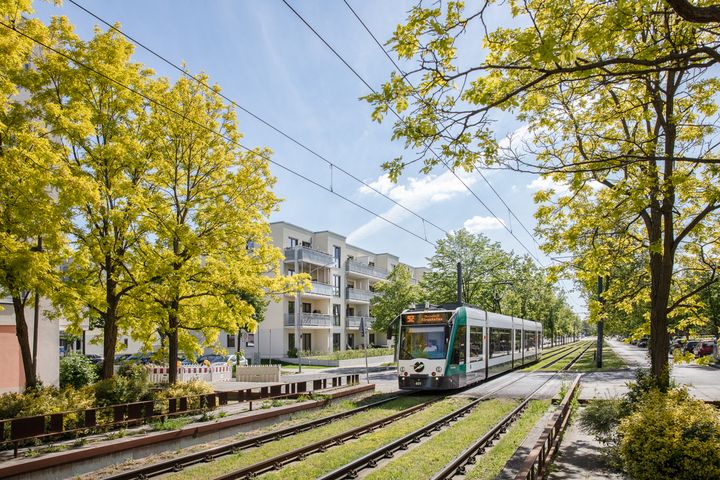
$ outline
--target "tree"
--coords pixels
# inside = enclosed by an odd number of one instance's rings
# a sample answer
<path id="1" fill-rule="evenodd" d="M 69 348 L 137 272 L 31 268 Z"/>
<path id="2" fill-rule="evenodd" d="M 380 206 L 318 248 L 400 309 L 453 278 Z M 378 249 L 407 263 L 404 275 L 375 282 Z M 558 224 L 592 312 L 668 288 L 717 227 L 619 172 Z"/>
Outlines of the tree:
<path id="1" fill-rule="evenodd" d="M 94 38 L 87 42 L 80 40 L 65 17 L 54 18 L 49 28 L 53 47 L 101 74 L 97 74 L 80 65 L 54 53 L 42 51 L 36 61 L 40 86 L 34 97 L 45 105 L 44 119 L 68 150 L 67 165 L 93 194 L 75 210 L 75 221 L 71 232 L 74 243 L 74 254 L 65 271 L 66 280 L 75 290 L 75 295 L 65 297 L 64 314 L 78 327 L 83 318 L 103 329 L 103 378 L 111 378 L 119 331 L 126 331 L 135 315 L 130 309 L 132 305 L 128 296 L 137 285 L 134 275 L 133 252 L 143 235 L 138 221 L 146 203 L 141 183 L 149 168 L 149 159 L 141 137 L 148 104 L 143 98 L 116 83 L 120 83 L 138 91 L 147 91 L 151 72 L 132 60 L 133 46 L 115 31 L 96 31 Z M 104 74 L 116 80 L 111 82 Z"/>
<path id="2" fill-rule="evenodd" d="M 175 367 L 180 349 L 192 356 L 199 348 L 199 338 L 191 333 L 197 332 L 207 346 L 215 342 L 220 330 L 235 332 L 242 328 L 253 330 L 256 321 L 253 317 L 257 312 L 248 297 L 262 297 L 267 291 L 288 292 L 308 286 L 305 276 L 285 277 L 278 275 L 282 252 L 271 244 L 267 218 L 279 203 L 271 190 L 274 180 L 269 171 L 267 148 L 243 152 L 238 145 L 240 136 L 234 111 L 223 104 L 217 87 L 207 88 L 192 80 L 182 77 L 172 85 L 161 79 L 154 92 L 164 105 L 154 108 L 148 125 L 147 138 L 152 169 L 143 181 L 144 188 L 150 193 L 142 224 L 149 235 L 139 248 L 146 280 L 139 296 L 140 303 L 154 303 L 155 312 L 148 311 L 146 331 L 159 330 L 168 352 L 169 366 Z M 177 381 L 177 369 L 170 368 L 169 382 Z M 207 77 L 201 74 L 197 77 L 207 85 Z"/>
<path id="3" fill-rule="evenodd" d="M 425 293 L 419 285 L 413 284 L 410 270 L 407 266 L 399 264 L 394 267 L 385 280 L 378 282 L 374 285 L 374 291 L 378 294 L 371 299 L 370 311 L 375 320 L 371 328 L 378 332 L 386 330 L 402 311 L 408 308 L 411 304 L 415 304 L 424 300 Z"/>
<path id="4" fill-rule="evenodd" d="M 52 296 L 60 286 L 59 267 L 64 259 L 66 240 L 64 233 L 68 226 L 70 210 L 68 205 L 74 190 L 72 179 L 62 161 L 63 149 L 51 138 L 51 133 L 39 119 L 38 105 L 31 97 L 35 90 L 34 71 L 30 68 L 34 43 L 14 32 L 3 28 L 0 37 L 3 52 L 0 56 L 0 177 L 0 288 L 0 296 L 8 295 L 12 298 L 17 338 L 19 344 L 26 388 L 37 385 L 37 352 L 38 320 L 40 313 L 39 300 L 40 296 Z M 0 14 L 3 22 L 26 34 L 42 38 L 47 37 L 47 30 L 41 22 L 24 18 L 32 10 L 29 0 L 0 5 Z M 32 345 L 25 311 L 33 302 L 36 318 Z"/>
<path id="5" fill-rule="evenodd" d="M 465 16 L 462 3 L 451 2 L 442 8 L 417 6 L 411 10 L 406 24 L 398 26 L 391 43 L 400 58 L 418 60 L 418 68 L 407 75 L 394 74 L 381 92 L 367 97 L 375 106 L 374 117 L 380 120 L 390 108 L 405 114 L 395 123 L 394 136 L 427 153 L 423 170 L 429 171 L 443 159 L 452 167 L 471 169 L 480 164 L 542 174 L 567 188 L 566 193 L 552 189 L 537 194 L 539 230 L 546 238 L 546 252 L 582 252 L 588 276 L 606 276 L 611 268 L 606 259 L 622 255 L 623 251 L 642 252 L 644 270 L 647 275 L 652 372 L 660 387 L 668 386 L 668 319 L 682 302 L 670 301 L 677 254 L 692 245 L 707 245 L 719 206 L 716 150 L 718 110 L 713 96 L 719 84 L 711 69 L 720 59 L 717 53 L 720 38 L 711 26 L 699 28 L 684 21 L 666 3 L 658 1 L 610 2 L 552 0 L 510 3 L 510 13 L 527 27 L 499 28 L 484 35 L 482 28 L 489 3 Z M 491 113 L 500 109 L 514 112 L 526 125 L 528 140 L 501 149 L 490 128 Z M 488 52 L 485 58 L 458 60 L 458 38 L 472 34 L 483 35 Z M 401 158 L 384 165 L 395 178 L 405 166 Z M 678 300 L 694 295 L 696 291 L 680 292 Z"/>
<path id="6" fill-rule="evenodd" d="M 498 290 L 502 292 L 509 288 L 511 257 L 501 248 L 499 243 L 492 241 L 482 234 L 474 235 L 462 229 L 438 240 L 435 253 L 429 260 L 430 271 L 423 277 L 422 284 L 431 302 L 437 304 L 457 302 L 457 277 L 456 268 L 459 261 L 462 266 L 462 302 L 492 311 L 495 307 L 493 299 Z"/>

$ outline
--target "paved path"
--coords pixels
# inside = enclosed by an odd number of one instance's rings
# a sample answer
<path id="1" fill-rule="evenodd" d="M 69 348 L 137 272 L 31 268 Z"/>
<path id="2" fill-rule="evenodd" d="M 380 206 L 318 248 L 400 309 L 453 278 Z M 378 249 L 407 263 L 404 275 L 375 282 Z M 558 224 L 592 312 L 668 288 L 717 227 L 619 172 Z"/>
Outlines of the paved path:
<path id="1" fill-rule="evenodd" d="M 580 429 L 577 420 L 567 428 L 560 446 L 560 450 L 548 478 L 552 480 L 570 480 L 621 479 L 625 477 L 607 469 L 602 454 L 603 445 Z M 581 412 L 576 412 L 575 416 L 576 420 Z"/>

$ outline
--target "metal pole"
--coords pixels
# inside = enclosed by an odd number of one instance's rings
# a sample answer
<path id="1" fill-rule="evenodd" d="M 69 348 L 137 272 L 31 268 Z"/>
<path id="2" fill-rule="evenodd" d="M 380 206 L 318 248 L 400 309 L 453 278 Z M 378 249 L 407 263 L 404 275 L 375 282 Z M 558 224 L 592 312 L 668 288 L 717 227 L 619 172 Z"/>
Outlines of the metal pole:
<path id="1" fill-rule="evenodd" d="M 461 262 L 457 262 L 456 268 L 457 270 L 457 300 L 458 306 L 461 306 L 463 302 L 462 299 L 462 292 L 463 288 L 462 279 L 462 266 Z"/>
<path id="2" fill-rule="evenodd" d="M 603 341 L 604 327 L 602 317 L 601 315 L 598 320 L 597 329 L 597 335 L 596 358 L 596 368 L 602 368 Z M 597 290 L 598 294 L 598 299 L 602 304 L 603 300 L 602 298 L 603 288 L 603 280 L 601 276 L 598 276 Z"/>
<path id="3" fill-rule="evenodd" d="M 295 344 L 298 362 L 298 373 L 302 373 L 302 360 L 301 356 L 302 342 L 301 315 L 301 301 L 300 292 L 298 291 L 295 296 L 295 309 L 294 313 L 295 327 Z M 300 245 L 296 245 L 294 252 L 295 256 L 294 258 L 295 274 L 299 274 L 299 259 L 298 261 Z"/>
<path id="4" fill-rule="evenodd" d="M 368 364 L 367 343 L 367 338 L 368 334 L 366 326 L 364 321 L 364 317 L 361 317 L 361 323 L 363 326 L 363 341 L 365 357 L 366 375 L 366 381 L 369 385 L 369 368 Z"/>

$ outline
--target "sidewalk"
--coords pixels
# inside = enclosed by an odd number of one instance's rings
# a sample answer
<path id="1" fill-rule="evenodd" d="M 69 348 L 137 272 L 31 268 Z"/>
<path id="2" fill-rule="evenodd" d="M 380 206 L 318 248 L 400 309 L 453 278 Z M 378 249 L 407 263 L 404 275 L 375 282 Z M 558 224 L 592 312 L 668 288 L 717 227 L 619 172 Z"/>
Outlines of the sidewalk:
<path id="1" fill-rule="evenodd" d="M 580 429 L 577 419 L 581 410 L 574 414 L 574 421 L 567 429 L 560 445 L 559 451 L 548 478 L 552 480 L 589 480 L 602 479 L 621 480 L 625 477 L 609 470 L 606 466 L 602 455 L 603 445 Z"/>

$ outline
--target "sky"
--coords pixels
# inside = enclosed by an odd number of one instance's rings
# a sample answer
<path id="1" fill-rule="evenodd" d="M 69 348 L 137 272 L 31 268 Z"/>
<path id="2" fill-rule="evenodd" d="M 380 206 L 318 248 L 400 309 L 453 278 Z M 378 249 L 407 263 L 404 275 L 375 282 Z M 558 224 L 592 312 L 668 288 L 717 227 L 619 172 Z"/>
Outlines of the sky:
<path id="1" fill-rule="evenodd" d="M 184 62 L 192 73 L 206 72 L 228 97 L 296 139 L 314 151 L 446 231 L 455 231 L 464 227 L 474 233 L 482 233 L 516 254 L 527 254 L 524 245 L 546 266 L 552 263 L 477 173 L 457 172 L 465 184 L 490 208 L 491 213 L 449 172 L 439 169 L 426 176 L 410 166 L 395 185 L 385 175 L 380 164 L 401 155 L 408 159 L 415 158 L 414 152 L 406 150 L 402 141 L 391 141 L 391 120 L 381 124 L 371 121 L 372 106 L 359 98 L 371 92 L 280 0 L 122 0 L 75 0 L 81 5 L 110 23 L 119 22 L 123 31 L 178 65 Z M 417 237 L 274 165 L 271 170 L 277 179 L 275 193 L 284 200 L 270 221 L 285 221 L 316 231 L 329 230 L 348 237 L 348 242 L 371 251 L 393 253 L 412 266 L 425 266 L 435 247 L 431 243 L 446 235 L 341 172 L 242 111 L 238 111 L 239 126 L 244 135 L 243 145 L 271 147 L 274 160 L 343 195 L 415 233 Z M 379 88 L 395 68 L 341 0 L 287 0 L 372 87 Z M 547 182 L 529 174 L 495 170 L 483 173 L 513 212 L 532 233 L 535 224 L 533 194 Z M 381 43 L 387 41 L 415 1 L 347 0 Z M 55 14 L 68 17 L 81 38 L 89 39 L 100 22 L 68 1 L 59 6 L 49 2 L 35 2 L 37 16 L 46 21 Z M 160 75 L 176 80 L 179 73 L 150 53 L 137 46 L 134 57 Z M 493 128 L 498 139 L 524 128 L 509 114 L 496 116 Z M 469 63 L 482 54 L 481 38 L 466 36 L 459 50 Z M 576 312 L 585 313 L 585 305 L 568 281 L 562 284 Z M 497 10 L 488 23 L 489 28 L 513 21 Z M 504 227 L 511 229 L 517 240 Z"/>

